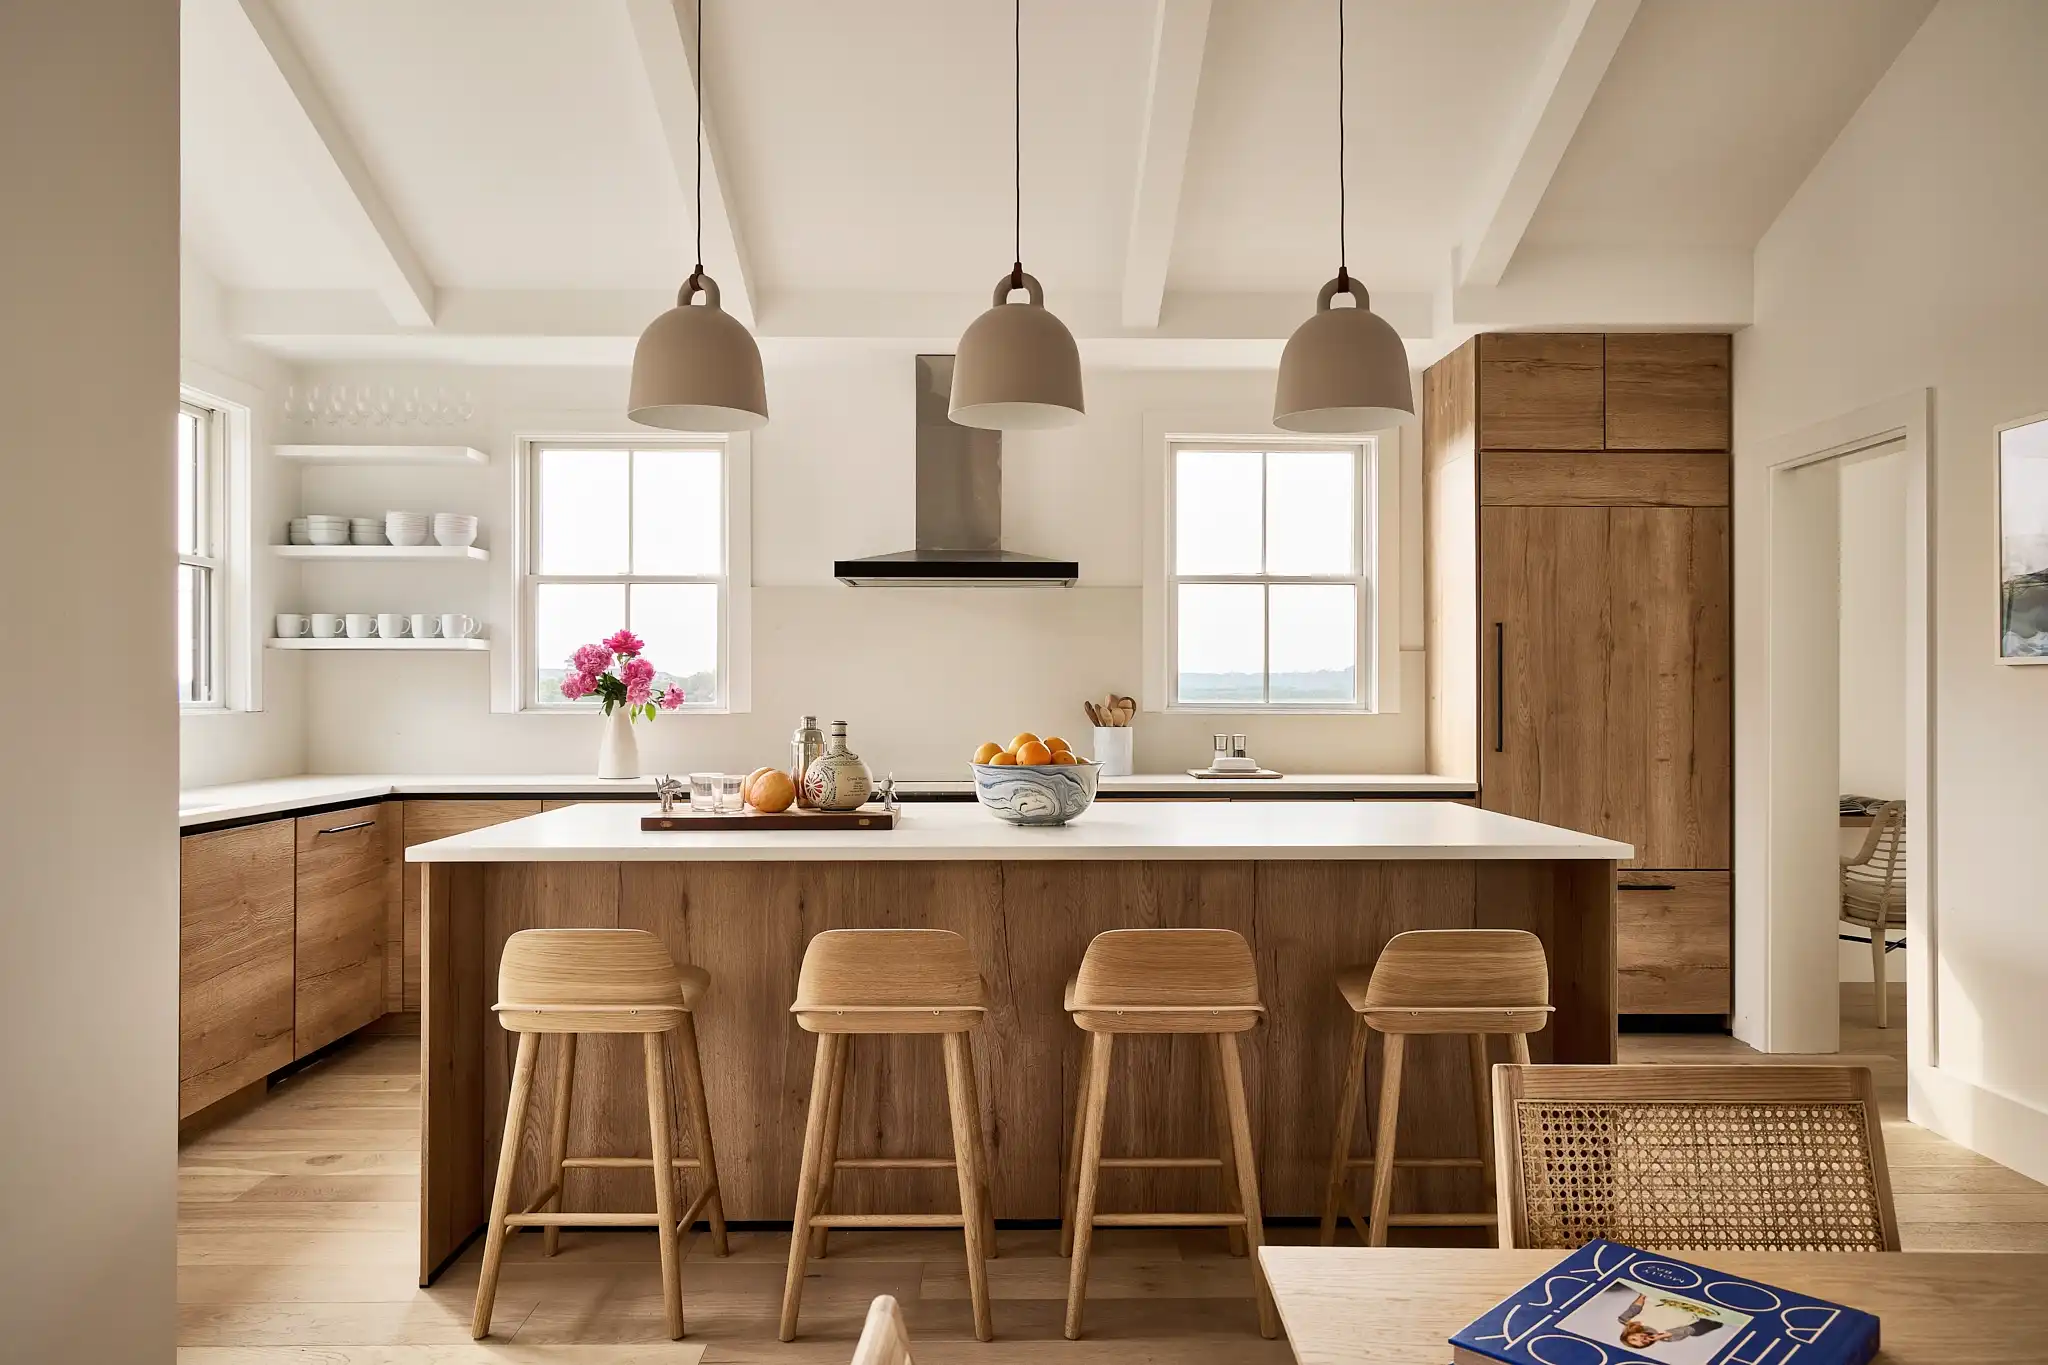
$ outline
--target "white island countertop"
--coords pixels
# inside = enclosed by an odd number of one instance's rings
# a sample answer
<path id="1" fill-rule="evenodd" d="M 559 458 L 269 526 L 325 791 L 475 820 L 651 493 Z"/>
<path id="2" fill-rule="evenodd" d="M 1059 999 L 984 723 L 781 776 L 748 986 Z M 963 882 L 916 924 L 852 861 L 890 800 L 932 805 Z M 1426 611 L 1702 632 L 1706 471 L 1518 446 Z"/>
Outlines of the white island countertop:
<path id="1" fill-rule="evenodd" d="M 1098 802 L 1068 826 L 1014 827 L 970 803 L 906 804 L 893 830 L 647 832 L 638 823 L 655 805 L 623 802 L 580 804 L 411 847 L 407 862 L 842 861 L 1105 860 L 1626 860 L 1634 853 L 1626 844 L 1447 801 L 1211 802 Z"/>

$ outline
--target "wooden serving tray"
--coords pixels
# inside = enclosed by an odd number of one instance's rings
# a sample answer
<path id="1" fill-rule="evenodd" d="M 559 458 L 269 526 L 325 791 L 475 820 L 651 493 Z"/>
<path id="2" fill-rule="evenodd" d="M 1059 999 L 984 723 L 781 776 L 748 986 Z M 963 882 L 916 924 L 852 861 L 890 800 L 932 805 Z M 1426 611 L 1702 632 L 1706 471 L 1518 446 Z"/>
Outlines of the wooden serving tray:
<path id="1" fill-rule="evenodd" d="M 640 818 L 640 829 L 658 832 L 740 830 L 782 831 L 813 830 L 886 830 L 895 828 L 896 812 L 876 807 L 864 806 L 853 811 L 831 812 L 793 809 L 775 813 L 752 811 L 740 813 L 700 813 L 680 811 L 671 815 L 647 815 Z"/>

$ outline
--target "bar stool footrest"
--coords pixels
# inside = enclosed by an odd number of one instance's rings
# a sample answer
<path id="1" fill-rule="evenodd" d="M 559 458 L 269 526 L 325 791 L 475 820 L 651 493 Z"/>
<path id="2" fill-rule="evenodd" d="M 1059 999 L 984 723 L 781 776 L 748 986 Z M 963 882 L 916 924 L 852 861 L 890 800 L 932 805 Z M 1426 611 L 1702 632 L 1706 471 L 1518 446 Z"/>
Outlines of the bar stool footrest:
<path id="1" fill-rule="evenodd" d="M 504 1221 L 508 1228 L 540 1227 L 599 1228 L 638 1227 L 657 1228 L 661 1226 L 659 1213 L 578 1212 L 539 1213 L 508 1214 Z"/>
<path id="2" fill-rule="evenodd" d="M 954 1169 L 958 1163 L 951 1157 L 920 1157 L 898 1158 L 869 1157 L 865 1158 L 835 1158 L 831 1164 L 835 1170 L 949 1169 Z"/>
<path id="3" fill-rule="evenodd" d="M 582 1157 L 564 1157 L 562 1163 L 563 1169 L 652 1169 L 653 1163 L 652 1158 L 632 1157 L 586 1156 Z M 676 1169 L 694 1169 L 701 1166 L 701 1161 L 695 1157 L 676 1157 L 671 1160 L 671 1166 Z"/>
<path id="4" fill-rule="evenodd" d="M 1223 1164 L 1219 1157 L 1101 1157 L 1097 1164 L 1101 1169 L 1220 1169 Z"/>
<path id="5" fill-rule="evenodd" d="M 925 1228 L 960 1228 L 965 1226 L 963 1214 L 816 1214 L 809 1219 L 808 1226 L 812 1228 L 838 1229 L 851 1228 L 890 1229 Z"/>
<path id="6" fill-rule="evenodd" d="M 1241 1213 L 1096 1213 L 1090 1221 L 1094 1227 L 1146 1227 L 1161 1228 L 1184 1227 L 1242 1227 L 1247 1225 L 1247 1219 Z"/>

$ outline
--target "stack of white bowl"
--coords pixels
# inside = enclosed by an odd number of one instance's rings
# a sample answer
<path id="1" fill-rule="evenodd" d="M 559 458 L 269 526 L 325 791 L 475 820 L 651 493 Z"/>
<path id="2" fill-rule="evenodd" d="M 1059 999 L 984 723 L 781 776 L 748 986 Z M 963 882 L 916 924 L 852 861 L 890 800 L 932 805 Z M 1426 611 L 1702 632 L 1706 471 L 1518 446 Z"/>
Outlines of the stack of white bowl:
<path id="1" fill-rule="evenodd" d="M 419 546 L 427 543 L 433 520 L 430 514 L 395 511 L 388 511 L 384 519 L 384 530 L 390 544 L 397 546 Z"/>
<path id="2" fill-rule="evenodd" d="M 347 516 L 319 514 L 307 514 L 305 518 L 308 543 L 317 546 L 336 546 L 347 545 L 350 541 L 351 522 Z"/>
<path id="3" fill-rule="evenodd" d="M 350 543 L 359 546 L 375 546 L 387 544 L 384 520 L 374 517 L 350 517 Z"/>
<path id="4" fill-rule="evenodd" d="M 291 518 L 288 524 L 288 545 L 302 546 L 311 544 L 308 527 L 308 518 L 304 516 Z"/>
<path id="5" fill-rule="evenodd" d="M 477 516 L 451 513 L 434 513 L 432 522 L 434 539 L 442 546 L 453 547 L 465 547 L 473 545 L 478 533 L 479 522 Z"/>

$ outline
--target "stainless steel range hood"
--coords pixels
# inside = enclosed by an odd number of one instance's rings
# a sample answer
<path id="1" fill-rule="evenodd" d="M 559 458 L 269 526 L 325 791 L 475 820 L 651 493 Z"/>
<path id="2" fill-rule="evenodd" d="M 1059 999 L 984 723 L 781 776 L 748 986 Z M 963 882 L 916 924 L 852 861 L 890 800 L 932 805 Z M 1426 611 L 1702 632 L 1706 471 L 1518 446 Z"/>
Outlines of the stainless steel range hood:
<path id="1" fill-rule="evenodd" d="M 948 418 L 954 356 L 920 355 L 916 357 L 915 493 L 916 549 L 835 562 L 834 576 L 850 586 L 1072 586 L 1078 577 L 1078 564 L 1006 550 L 1002 547 L 1001 432 L 960 426 Z"/>

